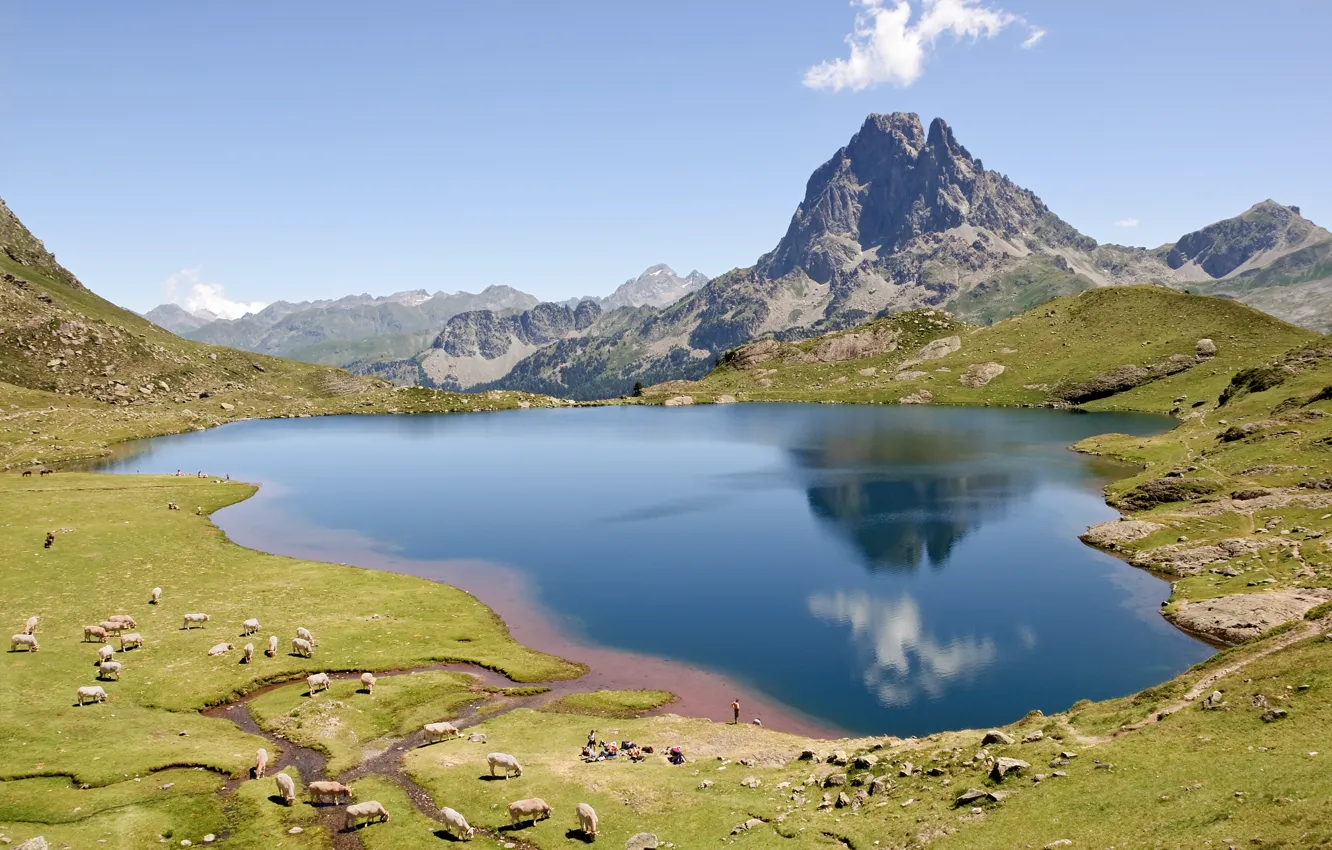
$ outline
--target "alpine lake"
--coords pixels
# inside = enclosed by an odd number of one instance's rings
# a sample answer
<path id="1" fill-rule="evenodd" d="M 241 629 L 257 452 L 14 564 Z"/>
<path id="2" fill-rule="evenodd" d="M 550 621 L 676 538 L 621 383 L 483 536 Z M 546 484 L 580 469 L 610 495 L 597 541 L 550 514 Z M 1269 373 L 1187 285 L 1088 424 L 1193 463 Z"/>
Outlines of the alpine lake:
<path id="1" fill-rule="evenodd" d="M 1174 628 L 1157 614 L 1169 584 L 1079 542 L 1081 531 L 1117 516 L 1103 501 L 1102 488 L 1128 468 L 1068 450 L 1079 439 L 1102 433 L 1154 434 L 1172 426 L 1171 420 L 1149 415 L 929 407 L 745 404 L 683 408 L 614 407 L 422 416 L 349 416 L 248 422 L 123 445 L 101 471 L 225 476 L 261 484 L 260 494 L 214 515 L 235 542 L 267 551 L 410 573 L 459 585 L 483 598 L 500 576 L 520 583 L 535 615 L 578 644 L 665 659 L 715 673 L 826 727 L 848 733 L 908 735 L 1009 723 L 1032 709 L 1059 712 L 1078 700 L 1121 696 L 1164 681 L 1211 654 L 1211 648 Z"/>

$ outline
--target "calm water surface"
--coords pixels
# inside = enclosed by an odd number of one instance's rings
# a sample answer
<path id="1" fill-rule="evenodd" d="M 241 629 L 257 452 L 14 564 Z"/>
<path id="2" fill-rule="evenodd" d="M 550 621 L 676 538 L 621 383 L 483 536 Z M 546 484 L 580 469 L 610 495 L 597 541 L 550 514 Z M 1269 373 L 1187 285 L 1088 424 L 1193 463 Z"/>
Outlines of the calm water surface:
<path id="1" fill-rule="evenodd" d="M 124 472 L 207 471 L 264 483 L 263 496 L 219 513 L 216 520 L 243 544 L 251 526 L 267 550 L 292 552 L 313 533 L 339 561 L 357 562 L 356 553 L 381 553 L 427 576 L 426 563 L 472 558 L 475 582 L 484 583 L 489 563 L 521 573 L 538 602 L 563 629 L 586 643 L 670 658 L 722 673 L 773 699 L 848 731 L 905 735 L 1010 722 L 1032 708 L 1060 711 L 1079 699 L 1123 695 L 1159 682 L 1211 654 L 1207 647 L 1172 628 L 1156 613 L 1169 585 L 1081 544 L 1076 536 L 1091 524 L 1113 518 L 1100 488 L 1125 470 L 1066 450 L 1069 444 L 1098 432 L 1155 433 L 1171 424 L 1159 417 L 1024 410 L 730 404 L 682 409 L 608 408 L 443 416 L 345 417 L 250 422 L 139 443 L 104 468 Z"/>

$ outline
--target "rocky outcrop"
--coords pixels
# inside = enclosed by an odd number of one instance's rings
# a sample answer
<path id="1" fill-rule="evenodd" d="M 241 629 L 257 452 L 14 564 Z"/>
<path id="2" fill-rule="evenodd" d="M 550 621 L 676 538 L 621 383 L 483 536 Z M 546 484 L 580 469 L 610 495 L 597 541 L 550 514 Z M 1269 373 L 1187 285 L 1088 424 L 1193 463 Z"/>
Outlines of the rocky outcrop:
<path id="1" fill-rule="evenodd" d="M 904 405 L 918 405 L 931 404 L 933 401 L 933 394 L 927 390 L 921 390 L 903 397 L 899 399 L 898 403 Z"/>
<path id="2" fill-rule="evenodd" d="M 1103 523 L 1090 527 L 1080 538 L 1090 545 L 1107 548 L 1141 539 L 1163 529 L 1165 526 L 1152 522 L 1136 520 L 1121 520 Z"/>
<path id="3" fill-rule="evenodd" d="M 1181 354 L 1175 354 L 1159 362 L 1146 366 L 1124 365 L 1100 374 L 1091 379 L 1065 388 L 1059 394 L 1066 401 L 1077 404 L 1111 396 L 1190 369 L 1200 361 L 1197 357 Z"/>
<path id="4" fill-rule="evenodd" d="M 899 328 L 884 326 L 869 331 L 845 333 L 833 336 L 818 344 L 810 353 L 809 358 L 818 362 L 839 362 L 863 358 L 894 351 L 901 334 Z"/>
<path id="5" fill-rule="evenodd" d="M 900 368 L 905 369 L 923 362 L 939 359 L 960 350 L 961 346 L 961 339 L 956 335 L 934 340 L 924 346 L 911 358 L 900 364 Z"/>
<path id="6" fill-rule="evenodd" d="M 1136 553 L 1130 561 L 1136 566 L 1185 576 L 1199 574 L 1207 567 L 1213 564 L 1256 553 L 1273 545 L 1273 541 L 1247 537 L 1227 539 L 1213 544 L 1199 546 L 1187 543 L 1178 543 L 1162 546 Z"/>
<path id="7" fill-rule="evenodd" d="M 960 378 L 959 382 L 962 386 L 975 389 L 985 387 L 995 378 L 1002 374 L 1005 370 L 1005 365 L 993 362 L 974 364 L 970 365 Z"/>
<path id="8" fill-rule="evenodd" d="M 1257 204 L 1239 216 L 1221 221 L 1185 235 L 1166 251 L 1165 262 L 1173 269 L 1179 269 L 1187 264 L 1195 265 L 1212 278 L 1223 278 L 1260 255 L 1288 245 L 1299 245 L 1306 237 L 1310 223 L 1301 217 L 1298 208 L 1286 206 L 1268 200 Z"/>
<path id="9" fill-rule="evenodd" d="M 1256 638 L 1272 628 L 1302 618 L 1308 610 L 1332 599 L 1332 591 L 1321 589 L 1293 589 L 1223 596 L 1195 602 L 1184 601 L 1168 616 L 1181 627 L 1224 643 L 1237 644 Z"/>

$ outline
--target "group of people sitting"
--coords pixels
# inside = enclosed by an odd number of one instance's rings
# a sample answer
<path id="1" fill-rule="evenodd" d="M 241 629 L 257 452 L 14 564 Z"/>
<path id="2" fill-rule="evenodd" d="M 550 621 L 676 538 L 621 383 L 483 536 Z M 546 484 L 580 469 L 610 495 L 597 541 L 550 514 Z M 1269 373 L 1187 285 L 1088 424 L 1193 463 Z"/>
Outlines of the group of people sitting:
<path id="1" fill-rule="evenodd" d="M 641 762 L 656 751 L 652 746 L 640 746 L 631 741 L 623 741 L 619 743 L 612 741 L 599 741 L 595 729 L 589 733 L 587 744 L 581 750 L 580 757 L 583 762 L 596 762 L 622 758 L 626 758 L 633 762 Z M 672 747 L 668 756 L 672 764 L 683 764 L 683 757 L 679 747 Z"/>

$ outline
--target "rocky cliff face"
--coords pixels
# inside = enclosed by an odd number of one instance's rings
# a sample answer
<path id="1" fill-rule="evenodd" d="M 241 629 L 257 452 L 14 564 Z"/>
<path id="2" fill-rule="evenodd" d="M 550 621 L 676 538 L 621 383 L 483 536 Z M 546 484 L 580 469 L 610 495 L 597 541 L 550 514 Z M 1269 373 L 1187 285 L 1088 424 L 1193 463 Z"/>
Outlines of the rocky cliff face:
<path id="1" fill-rule="evenodd" d="M 1177 270 L 1191 263 L 1213 279 L 1225 277 L 1266 254 L 1283 251 L 1287 252 L 1305 247 L 1313 236 L 1315 241 L 1327 241 L 1332 235 L 1315 226 L 1300 215 L 1298 207 L 1285 206 L 1267 199 L 1237 217 L 1218 222 L 1183 236 L 1177 243 L 1162 250 L 1169 268 Z"/>
<path id="2" fill-rule="evenodd" d="M 0 198 L 0 250 L 13 262 L 20 266 L 30 268 L 49 279 L 77 289 L 85 289 L 82 283 L 70 272 L 58 263 L 54 255 L 47 250 L 43 242 L 35 237 L 10 209 L 4 201 Z"/>

